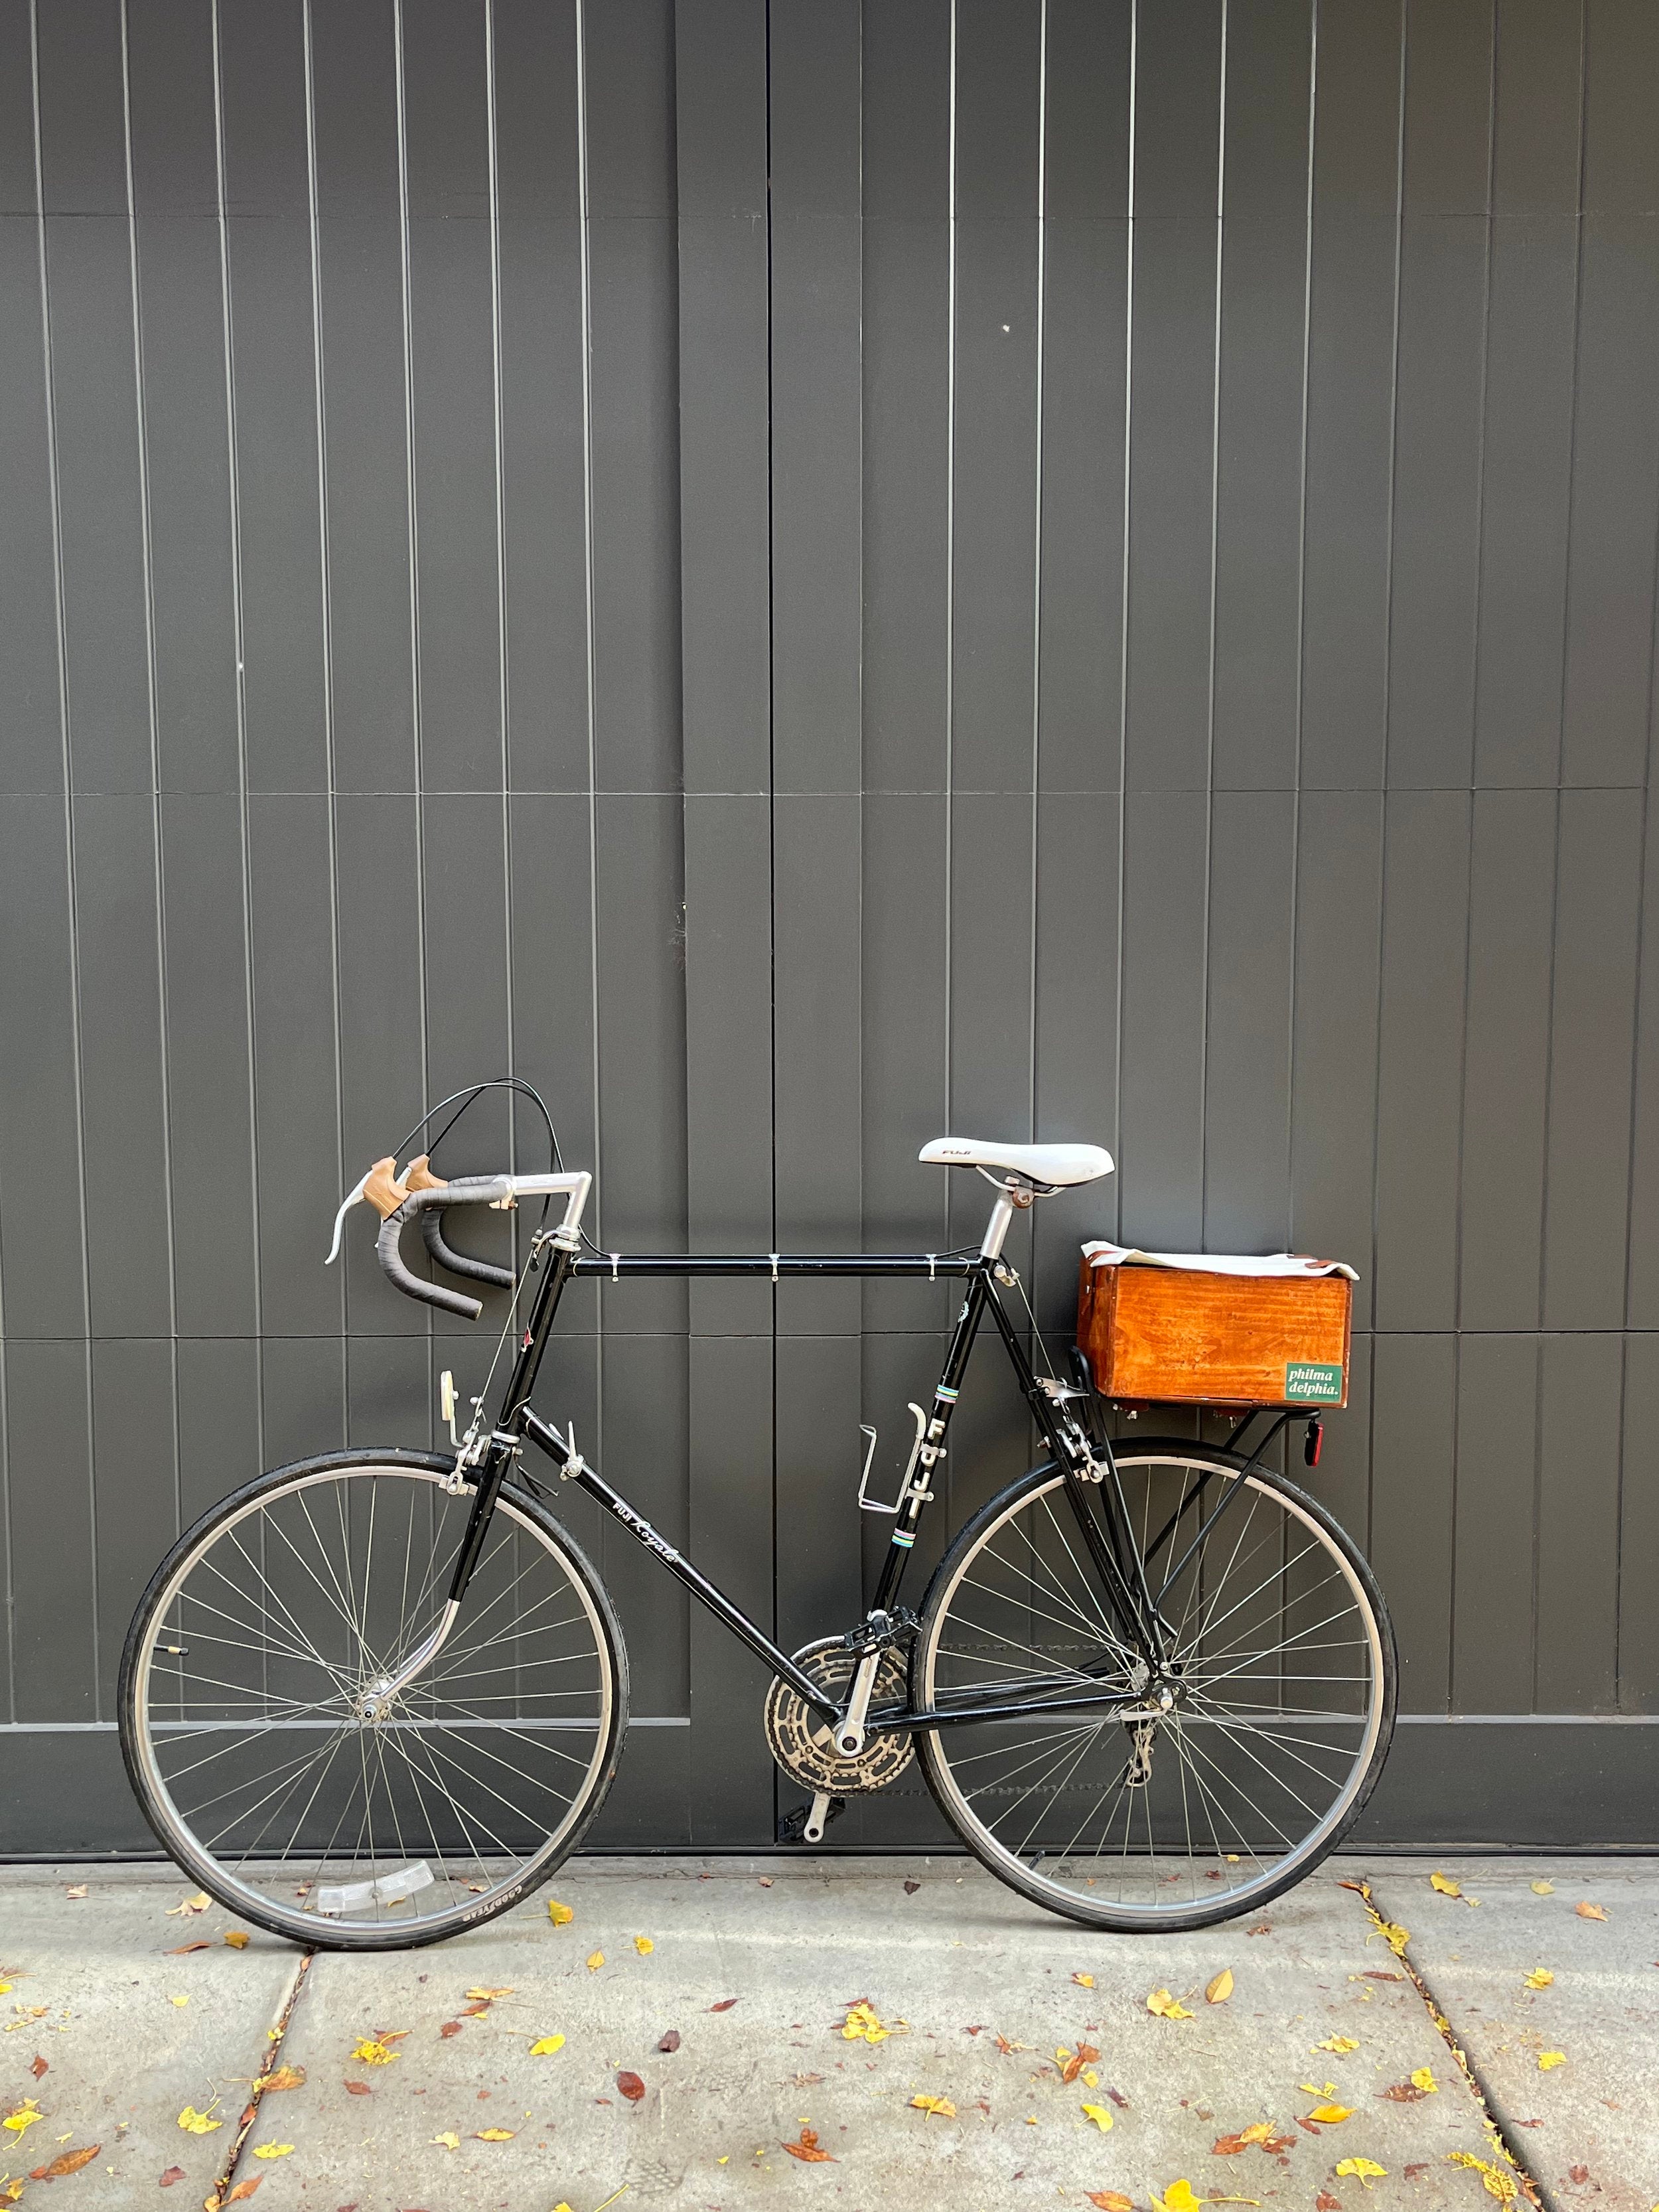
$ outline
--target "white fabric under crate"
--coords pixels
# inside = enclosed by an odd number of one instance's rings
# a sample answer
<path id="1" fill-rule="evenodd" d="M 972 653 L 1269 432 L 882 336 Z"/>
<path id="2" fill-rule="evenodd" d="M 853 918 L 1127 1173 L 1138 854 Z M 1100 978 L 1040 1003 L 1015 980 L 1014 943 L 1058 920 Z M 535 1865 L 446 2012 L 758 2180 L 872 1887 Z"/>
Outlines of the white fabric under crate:
<path id="1" fill-rule="evenodd" d="M 1081 1251 L 1092 1267 L 1137 1264 L 1230 1276 L 1280 1279 L 1339 1275 L 1357 1282 L 1358 1272 L 1345 1263 L 1287 1253 L 1263 1255 L 1155 1253 L 1118 1246 L 1105 1240 L 1095 1240 L 1083 1244 Z"/>

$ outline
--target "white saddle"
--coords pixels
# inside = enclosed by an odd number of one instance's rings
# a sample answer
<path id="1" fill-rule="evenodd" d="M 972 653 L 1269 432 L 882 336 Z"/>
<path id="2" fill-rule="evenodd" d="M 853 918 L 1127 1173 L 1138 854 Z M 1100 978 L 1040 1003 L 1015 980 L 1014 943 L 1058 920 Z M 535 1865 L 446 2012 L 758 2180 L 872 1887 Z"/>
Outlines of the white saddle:
<path id="1" fill-rule="evenodd" d="M 1113 1172 L 1113 1158 L 1102 1147 L 1081 1144 L 1019 1145 L 944 1136 L 927 1144 L 918 1155 L 921 1164 L 974 1167 L 1018 1176 L 1032 1182 L 1058 1188 L 1070 1188 L 1087 1183 Z"/>

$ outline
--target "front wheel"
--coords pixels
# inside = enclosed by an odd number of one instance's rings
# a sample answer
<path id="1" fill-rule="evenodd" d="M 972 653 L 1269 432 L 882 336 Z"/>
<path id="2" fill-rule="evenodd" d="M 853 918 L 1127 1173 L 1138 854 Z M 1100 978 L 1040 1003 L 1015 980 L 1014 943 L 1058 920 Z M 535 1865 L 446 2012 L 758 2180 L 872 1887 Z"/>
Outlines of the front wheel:
<path id="1" fill-rule="evenodd" d="M 1227 1451 L 1184 1441 L 1146 1439 L 1115 1446 L 1128 1527 L 1170 1638 L 1161 1680 L 1154 1680 L 1102 1585 L 1061 1473 L 1037 1468 L 993 1498 L 959 1533 L 931 1582 L 912 1658 L 912 1698 L 923 1710 L 1107 1694 L 1114 1711 L 1063 1706 L 1010 1718 L 957 1721 L 920 1735 L 923 1768 L 940 1810 L 982 1863 L 1030 1899 L 1082 1923 L 1124 1931 L 1196 1929 L 1256 1908 L 1300 1880 L 1336 1845 L 1358 1816 L 1380 1772 L 1395 1723 L 1396 1668 L 1392 1628 L 1375 1575 L 1326 1509 L 1285 1479 Z"/>
<path id="2" fill-rule="evenodd" d="M 604 1589 L 583 1553 L 536 1498 L 505 1486 L 454 1629 L 424 1672 L 390 1698 L 380 1690 L 445 1612 L 453 1562 L 472 1507 L 471 1491 L 450 1492 L 453 1462 L 405 1451 L 357 1451 L 298 1463 L 258 1478 L 212 1509 L 180 1537 L 154 1577 L 129 1629 L 118 1686 L 121 1742 L 131 1780 L 151 1827 L 180 1869 L 234 1913 L 312 1948 L 381 1950 L 435 1941 L 503 1911 L 543 1881 L 580 1841 L 609 1788 L 627 1722 L 627 1667 L 620 1632 Z"/>

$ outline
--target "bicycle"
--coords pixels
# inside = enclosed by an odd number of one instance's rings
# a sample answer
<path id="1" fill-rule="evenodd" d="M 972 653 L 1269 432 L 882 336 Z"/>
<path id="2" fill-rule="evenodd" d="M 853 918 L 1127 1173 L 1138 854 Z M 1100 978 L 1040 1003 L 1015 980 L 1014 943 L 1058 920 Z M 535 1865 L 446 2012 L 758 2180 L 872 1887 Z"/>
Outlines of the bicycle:
<path id="1" fill-rule="evenodd" d="M 981 1172 L 996 1193 L 981 1243 L 951 1254 L 706 1255 L 602 1253 L 581 1232 L 592 1176 L 563 1169 L 550 1118 L 550 1171 L 439 1179 L 423 1153 L 400 1176 L 388 1157 L 348 1195 L 335 1225 L 363 1198 L 380 1210 L 379 1264 L 404 1295 L 476 1319 L 479 1300 L 410 1273 L 399 1242 L 415 1222 L 439 1268 L 513 1292 L 497 1361 L 528 1293 L 528 1312 L 495 1419 L 488 1385 L 458 1435 L 453 1382 L 442 1378 L 452 1450 L 343 1449 L 270 1471 L 236 1490 L 179 1536 L 138 1604 L 121 1661 L 119 1731 L 130 1778 L 154 1833 L 187 1875 L 241 1917 L 312 1948 L 382 1949 L 430 1942 L 486 1921 L 532 1893 L 582 1841 L 617 1771 L 629 1711 L 627 1655 L 613 1607 L 591 1562 L 549 1509 L 550 1484 L 575 1483 L 765 1663 L 772 1676 L 762 1717 L 774 1759 L 811 1798 L 796 1833 L 814 1844 L 847 1796 L 886 1787 L 916 1759 L 945 1820 L 984 1866 L 1024 1897 L 1085 1924 L 1121 1931 L 1194 1929 L 1259 1907 L 1305 1875 L 1347 1833 L 1378 1778 L 1394 1724 L 1397 1669 L 1385 1601 L 1360 1551 L 1318 1501 L 1261 1462 L 1274 1426 L 1248 1456 L 1238 1448 L 1252 1413 L 1222 1448 L 1178 1438 L 1110 1438 L 1081 1355 L 1071 1382 L 1036 1372 L 1001 1293 L 1021 1286 L 1003 1246 L 1018 1212 L 1112 1171 L 1097 1146 L 933 1141 L 920 1161 Z M 653 1527 L 530 1401 L 562 1294 L 574 1277 L 958 1278 L 965 1291 L 929 1407 L 911 1406 L 915 1434 L 896 1501 L 872 1498 L 872 1429 L 857 1504 L 893 1522 L 884 1563 L 863 1619 L 787 1654 Z M 907 1561 L 940 1471 L 970 1353 L 988 1315 L 1043 1443 L 1044 1456 L 957 1531 L 915 1611 L 901 1601 Z M 544 1213 L 517 1273 L 456 1251 L 444 1233 L 450 1210 L 539 1198 Z"/>

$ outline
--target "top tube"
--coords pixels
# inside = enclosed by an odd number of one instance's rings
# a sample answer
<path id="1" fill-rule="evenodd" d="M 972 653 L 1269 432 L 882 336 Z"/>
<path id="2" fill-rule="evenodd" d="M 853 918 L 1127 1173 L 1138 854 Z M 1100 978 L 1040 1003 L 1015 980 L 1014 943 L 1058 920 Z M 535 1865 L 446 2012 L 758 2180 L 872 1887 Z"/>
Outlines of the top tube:
<path id="1" fill-rule="evenodd" d="M 949 1256 L 930 1254 L 878 1255 L 713 1255 L 694 1254 L 648 1255 L 603 1253 L 584 1255 L 574 1260 L 573 1272 L 579 1275 L 617 1279 L 624 1277 L 759 1277 L 777 1280 L 787 1277 L 918 1277 L 930 1279 L 969 1278 L 987 1264 L 981 1255 Z"/>

